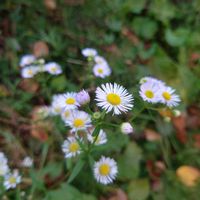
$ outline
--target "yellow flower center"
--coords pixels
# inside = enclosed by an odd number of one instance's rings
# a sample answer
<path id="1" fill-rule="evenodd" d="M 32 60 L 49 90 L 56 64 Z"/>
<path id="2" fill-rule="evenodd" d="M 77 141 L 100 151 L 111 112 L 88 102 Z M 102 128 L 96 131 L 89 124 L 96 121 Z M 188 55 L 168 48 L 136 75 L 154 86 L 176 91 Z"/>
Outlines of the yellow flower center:
<path id="1" fill-rule="evenodd" d="M 28 69 L 28 73 L 27 71 L 28 75 L 33 75 L 33 71 L 30 69 L 29 71 Z"/>
<path id="2" fill-rule="evenodd" d="M 107 100 L 110 104 L 115 105 L 119 105 L 121 103 L 121 99 L 119 95 L 112 93 L 111 93 L 107 95 Z"/>
<path id="3" fill-rule="evenodd" d="M 56 67 L 52 67 L 51 70 L 52 72 L 56 72 L 57 68 Z"/>
<path id="4" fill-rule="evenodd" d="M 84 121 L 82 119 L 78 118 L 74 120 L 74 123 L 73 123 L 76 128 L 79 128 L 84 126 Z"/>
<path id="5" fill-rule="evenodd" d="M 110 172 L 110 166 L 107 164 L 102 164 L 99 168 L 99 173 L 104 176 L 107 176 Z"/>
<path id="6" fill-rule="evenodd" d="M 70 97 L 70 99 L 69 97 L 66 101 L 66 104 L 70 104 L 71 105 L 75 103 L 75 99 Z"/>
<path id="7" fill-rule="evenodd" d="M 61 112 L 61 108 L 60 107 L 56 107 L 55 110 L 56 113 L 60 113 Z"/>
<path id="8" fill-rule="evenodd" d="M 165 100 L 169 101 L 171 98 L 171 97 L 170 93 L 166 92 L 163 92 L 162 95 L 163 96 Z"/>
<path id="9" fill-rule="evenodd" d="M 146 97 L 151 99 L 152 98 L 154 97 L 154 93 L 150 90 L 146 90 L 145 93 Z"/>
<path id="10" fill-rule="evenodd" d="M 66 118 L 69 117 L 70 113 L 69 111 L 65 111 L 65 113 L 64 114 Z"/>
<path id="11" fill-rule="evenodd" d="M 69 147 L 69 151 L 72 152 L 77 152 L 79 150 L 79 146 L 77 142 L 74 142 L 70 144 Z"/>
<path id="12" fill-rule="evenodd" d="M 15 184 L 16 182 L 16 178 L 14 177 L 10 177 L 9 180 L 10 185 L 11 184 Z"/>
<path id="13" fill-rule="evenodd" d="M 102 74 L 103 73 L 103 69 L 99 68 L 98 71 L 98 73 Z"/>

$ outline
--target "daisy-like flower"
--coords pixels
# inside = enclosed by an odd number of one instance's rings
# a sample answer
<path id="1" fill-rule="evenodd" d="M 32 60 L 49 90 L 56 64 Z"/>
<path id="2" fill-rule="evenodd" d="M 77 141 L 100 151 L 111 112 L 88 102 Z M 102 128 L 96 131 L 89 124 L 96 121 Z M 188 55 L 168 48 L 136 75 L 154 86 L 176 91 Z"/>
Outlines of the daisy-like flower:
<path id="1" fill-rule="evenodd" d="M 21 76 L 24 78 L 30 78 L 34 77 L 34 74 L 35 76 L 38 72 L 38 68 L 34 66 L 28 66 L 30 67 L 26 67 L 22 68 L 21 72 Z"/>
<path id="2" fill-rule="evenodd" d="M 58 94 L 53 96 L 51 105 L 50 110 L 50 114 L 53 115 L 58 115 L 62 113 L 63 109 L 61 105 L 60 104 L 60 98 L 62 98 L 62 94 Z"/>
<path id="3" fill-rule="evenodd" d="M 97 51 L 95 49 L 91 48 L 86 48 L 81 51 L 81 52 L 83 56 L 88 57 L 95 57 L 97 55 Z"/>
<path id="4" fill-rule="evenodd" d="M 62 70 L 60 65 L 54 62 L 50 62 L 50 63 L 45 64 L 44 68 L 46 69 L 44 70 L 51 74 L 56 75 L 57 75 L 62 73 Z"/>
<path id="5" fill-rule="evenodd" d="M 114 84 L 109 83 L 103 84 L 99 87 L 96 89 L 96 100 L 98 103 L 96 104 L 100 107 L 101 107 L 106 110 L 107 113 L 112 111 L 113 109 L 113 114 L 119 115 L 120 114 L 123 112 L 127 112 L 129 109 L 130 111 L 133 106 L 133 99 L 132 95 L 128 93 L 128 92 L 124 87 L 119 85 L 115 83 Z"/>
<path id="6" fill-rule="evenodd" d="M 168 86 L 164 86 L 166 87 L 162 87 L 160 91 L 160 99 L 161 103 L 165 104 L 169 107 L 174 107 L 178 105 L 180 101 L 181 101 L 179 96 L 175 94 L 175 90 L 172 88 Z"/>
<path id="7" fill-rule="evenodd" d="M 93 143 L 96 138 L 96 140 L 94 144 L 97 145 L 105 144 L 107 141 L 107 136 L 105 132 L 101 129 L 97 138 L 95 137 L 97 136 L 92 136 L 92 133 L 94 130 L 93 128 L 91 133 L 88 134 L 87 137 L 90 142 Z"/>
<path id="8" fill-rule="evenodd" d="M 62 146 L 62 150 L 65 155 L 65 159 L 66 158 L 74 157 L 82 152 L 81 151 L 79 144 L 74 137 L 68 137 L 67 140 L 65 140 Z"/>
<path id="9" fill-rule="evenodd" d="M 93 68 L 93 72 L 96 77 L 104 78 L 108 76 L 110 76 L 111 72 L 111 70 L 109 66 L 107 65 L 109 64 L 95 64 Z"/>
<path id="10" fill-rule="evenodd" d="M 33 163 L 33 159 L 30 157 L 28 156 L 24 158 L 21 164 L 22 166 L 27 168 L 32 167 Z"/>
<path id="11" fill-rule="evenodd" d="M 63 110 L 61 114 L 61 117 L 64 122 L 70 118 L 71 114 L 71 110 Z"/>
<path id="12" fill-rule="evenodd" d="M 20 64 L 20 67 L 25 67 L 25 66 L 33 64 L 36 60 L 36 57 L 34 55 L 28 54 L 29 55 L 25 55 L 21 58 L 20 62 L 19 66 Z"/>
<path id="13" fill-rule="evenodd" d="M 59 98 L 60 106 L 63 108 L 69 110 L 77 109 L 78 106 L 80 106 L 76 99 L 76 97 L 77 93 L 73 92 L 68 92 L 66 93 L 60 96 L 62 97 Z"/>
<path id="14" fill-rule="evenodd" d="M 148 81 L 140 85 L 140 89 L 139 93 L 143 100 L 151 103 L 158 103 L 160 100 L 160 85 L 155 83 L 154 81 Z"/>
<path id="15" fill-rule="evenodd" d="M 100 160 L 94 164 L 94 174 L 95 178 L 98 182 L 103 184 L 106 185 L 113 182 L 114 178 L 115 179 L 118 172 L 117 164 L 114 159 L 107 157 L 102 156 Z"/>
<path id="16" fill-rule="evenodd" d="M 98 55 L 94 57 L 94 59 L 95 63 L 100 65 L 104 64 L 108 64 L 106 60 L 106 59 L 101 56 L 98 56 Z"/>
<path id="17" fill-rule="evenodd" d="M 5 153 L 0 152 L 0 176 L 4 176 L 9 172 L 9 168 L 7 163 L 7 159 L 4 154 Z"/>
<path id="18" fill-rule="evenodd" d="M 90 115 L 83 111 L 73 110 L 71 112 L 71 116 L 65 121 L 66 125 L 72 128 L 72 132 L 75 132 L 79 130 L 84 130 L 89 127 L 91 126 L 91 119 Z"/>
<path id="19" fill-rule="evenodd" d="M 147 82 L 151 82 L 155 83 L 155 85 L 161 86 L 165 86 L 165 83 L 162 81 L 152 77 L 144 77 L 140 79 L 140 84 L 143 84 Z"/>
<path id="20" fill-rule="evenodd" d="M 77 101 L 80 105 L 84 105 L 90 102 L 90 98 L 89 93 L 84 90 L 80 91 L 79 93 L 77 93 L 76 97 Z"/>
<path id="21" fill-rule="evenodd" d="M 7 174 L 4 178 L 5 178 L 4 181 L 4 186 L 7 190 L 11 188 L 15 188 L 17 185 L 18 184 L 21 182 L 21 177 L 18 172 L 18 170 L 14 170 L 14 172 L 12 173 Z"/>

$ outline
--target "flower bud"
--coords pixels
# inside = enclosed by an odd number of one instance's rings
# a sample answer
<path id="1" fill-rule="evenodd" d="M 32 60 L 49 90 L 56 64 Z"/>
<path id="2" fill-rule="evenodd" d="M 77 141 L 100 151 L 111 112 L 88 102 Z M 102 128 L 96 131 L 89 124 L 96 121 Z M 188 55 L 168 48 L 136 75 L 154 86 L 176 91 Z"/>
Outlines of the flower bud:
<path id="1" fill-rule="evenodd" d="M 173 113 L 175 117 L 179 117 L 181 115 L 181 111 L 176 109 L 172 111 L 174 112 Z"/>
<path id="2" fill-rule="evenodd" d="M 128 122 L 124 122 L 123 124 L 122 122 L 121 128 L 121 132 L 125 134 L 129 134 L 133 132 L 133 128 L 131 124 Z"/>
<path id="3" fill-rule="evenodd" d="M 84 90 L 80 91 L 76 96 L 77 101 L 80 105 L 84 105 L 90 102 L 90 97 L 88 93 L 89 92 L 87 92 Z"/>

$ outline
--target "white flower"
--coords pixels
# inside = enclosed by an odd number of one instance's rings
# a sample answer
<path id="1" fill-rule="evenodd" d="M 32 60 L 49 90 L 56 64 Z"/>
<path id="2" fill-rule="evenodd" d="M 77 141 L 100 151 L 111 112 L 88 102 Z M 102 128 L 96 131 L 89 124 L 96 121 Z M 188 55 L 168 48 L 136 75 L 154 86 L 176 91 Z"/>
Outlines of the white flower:
<path id="1" fill-rule="evenodd" d="M 181 101 L 179 96 L 173 93 L 175 93 L 175 90 L 170 87 L 166 86 L 164 87 L 162 87 L 160 93 L 160 101 L 164 104 L 165 104 L 169 107 L 174 107 L 178 105 L 180 101 Z"/>
<path id="2" fill-rule="evenodd" d="M 93 57 L 97 55 L 97 51 L 95 49 L 91 48 L 86 48 L 81 51 L 83 56 L 88 57 Z"/>
<path id="3" fill-rule="evenodd" d="M 77 109 L 78 106 L 80 106 L 76 99 L 76 97 L 77 93 L 73 92 L 68 92 L 60 96 L 59 100 L 60 104 L 60 106 L 64 109 L 70 110 L 71 109 Z"/>
<path id="4" fill-rule="evenodd" d="M 108 64 L 106 60 L 104 60 L 106 59 L 101 56 L 98 56 L 98 55 L 94 57 L 94 59 L 95 63 L 100 65 L 104 64 Z"/>
<path id="5" fill-rule="evenodd" d="M 95 178 L 98 182 L 106 185 L 107 184 L 112 183 L 114 179 L 115 179 L 118 172 L 117 164 L 114 159 L 107 157 L 102 156 L 100 160 L 94 164 L 94 174 Z"/>
<path id="6" fill-rule="evenodd" d="M 68 137 L 67 140 L 65 140 L 62 146 L 62 150 L 65 155 L 65 158 L 75 157 L 77 155 L 81 153 L 80 147 L 79 144 L 74 137 Z"/>
<path id="7" fill-rule="evenodd" d="M 32 167 L 33 163 L 33 159 L 32 158 L 27 156 L 27 157 L 24 158 L 21 164 L 23 167 L 28 167 L 26 168 Z"/>
<path id="8" fill-rule="evenodd" d="M 51 108 L 47 106 L 41 106 L 39 107 L 38 108 L 37 113 L 39 118 L 43 119 L 49 116 L 51 111 Z"/>
<path id="9" fill-rule="evenodd" d="M 0 176 L 4 176 L 5 175 L 9 172 L 9 168 L 7 163 L 7 159 L 4 154 L 5 153 L 0 152 Z"/>
<path id="10" fill-rule="evenodd" d="M 90 102 L 90 98 L 89 93 L 84 90 L 80 91 L 78 94 L 77 92 L 76 98 L 77 102 L 81 105 L 84 105 Z"/>
<path id="11" fill-rule="evenodd" d="M 70 118 L 71 114 L 71 110 L 63 110 L 61 114 L 61 117 L 64 122 Z"/>
<path id="12" fill-rule="evenodd" d="M 125 134 L 128 134 L 133 133 L 133 129 L 132 125 L 128 122 L 124 122 L 123 124 L 122 122 L 121 128 L 121 132 Z"/>
<path id="13" fill-rule="evenodd" d="M 21 182 L 21 177 L 18 172 L 18 170 L 14 170 L 14 172 L 12 173 L 7 174 L 4 178 L 5 178 L 4 181 L 4 186 L 7 190 L 11 188 L 15 188 L 17 185 L 18 184 Z"/>
<path id="14" fill-rule="evenodd" d="M 152 77 L 144 77 L 140 79 L 140 84 L 142 84 L 150 81 L 151 82 L 152 82 L 160 86 L 165 86 L 165 83 L 162 81 Z"/>
<path id="15" fill-rule="evenodd" d="M 96 77 L 104 78 L 108 76 L 110 76 L 111 72 L 111 70 L 109 66 L 107 65 L 109 64 L 95 64 L 93 68 L 93 72 Z"/>
<path id="16" fill-rule="evenodd" d="M 57 115 L 61 114 L 63 110 L 60 104 L 60 99 L 62 96 L 62 94 L 58 94 L 53 96 L 51 105 L 50 110 L 50 114 L 53 115 Z"/>
<path id="17" fill-rule="evenodd" d="M 159 83 L 154 83 L 156 82 L 149 80 L 151 81 L 148 81 L 140 85 L 140 89 L 139 93 L 143 100 L 151 103 L 158 103 L 160 100 L 160 89 L 161 87 Z"/>
<path id="18" fill-rule="evenodd" d="M 50 62 L 50 63 L 45 64 L 45 66 L 44 66 L 46 71 L 51 74 L 56 75 L 63 73 L 62 72 L 61 66 L 58 64 L 54 62 Z"/>
<path id="19" fill-rule="evenodd" d="M 91 126 L 91 119 L 90 115 L 83 111 L 73 110 L 71 112 L 71 116 L 65 121 L 66 125 L 71 127 L 72 128 L 72 132 L 75 132 L 79 130 L 84 130 L 89 127 Z"/>
<path id="20" fill-rule="evenodd" d="M 105 132 L 101 129 L 97 138 L 95 137 L 97 136 L 93 136 L 92 133 L 91 133 L 88 134 L 87 137 L 90 142 L 93 143 L 96 138 L 96 140 L 94 144 L 97 145 L 105 144 L 107 141 L 107 136 Z M 92 129 L 92 131 L 93 133 L 94 129 Z"/>
<path id="21" fill-rule="evenodd" d="M 28 54 L 30 55 L 25 55 L 21 58 L 20 62 L 19 66 L 20 64 L 20 67 L 25 67 L 25 66 L 33 64 L 36 60 L 36 57 L 34 55 Z"/>
<path id="22" fill-rule="evenodd" d="M 38 68 L 34 66 L 28 66 L 30 67 L 26 67 L 22 68 L 21 72 L 21 76 L 24 78 L 30 78 L 34 77 L 34 74 L 35 76 L 38 72 Z"/>
<path id="23" fill-rule="evenodd" d="M 96 90 L 96 100 L 98 103 L 96 104 L 100 107 L 101 107 L 106 110 L 107 113 L 112 111 L 113 109 L 113 114 L 117 114 L 116 115 L 123 113 L 121 112 L 126 112 L 132 108 L 133 106 L 133 99 L 132 95 L 128 93 L 128 92 L 124 87 L 119 85 L 115 83 L 114 84 L 108 83 L 104 84 L 102 84 L 100 88 L 99 86 Z"/>

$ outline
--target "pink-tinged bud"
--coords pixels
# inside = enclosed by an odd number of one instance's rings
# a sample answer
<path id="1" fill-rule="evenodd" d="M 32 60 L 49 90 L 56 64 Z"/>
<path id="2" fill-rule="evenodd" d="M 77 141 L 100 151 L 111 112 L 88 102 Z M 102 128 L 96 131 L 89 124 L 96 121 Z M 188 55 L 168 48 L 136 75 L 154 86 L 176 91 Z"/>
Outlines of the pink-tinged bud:
<path id="1" fill-rule="evenodd" d="M 76 98 L 77 102 L 81 105 L 84 105 L 90 102 L 90 97 L 88 93 L 89 92 L 87 92 L 84 90 L 80 91 L 76 96 Z"/>
<path id="2" fill-rule="evenodd" d="M 128 122 L 124 122 L 123 124 L 122 122 L 121 128 L 121 132 L 125 134 L 128 134 L 133 133 L 133 129 L 132 125 Z"/>

